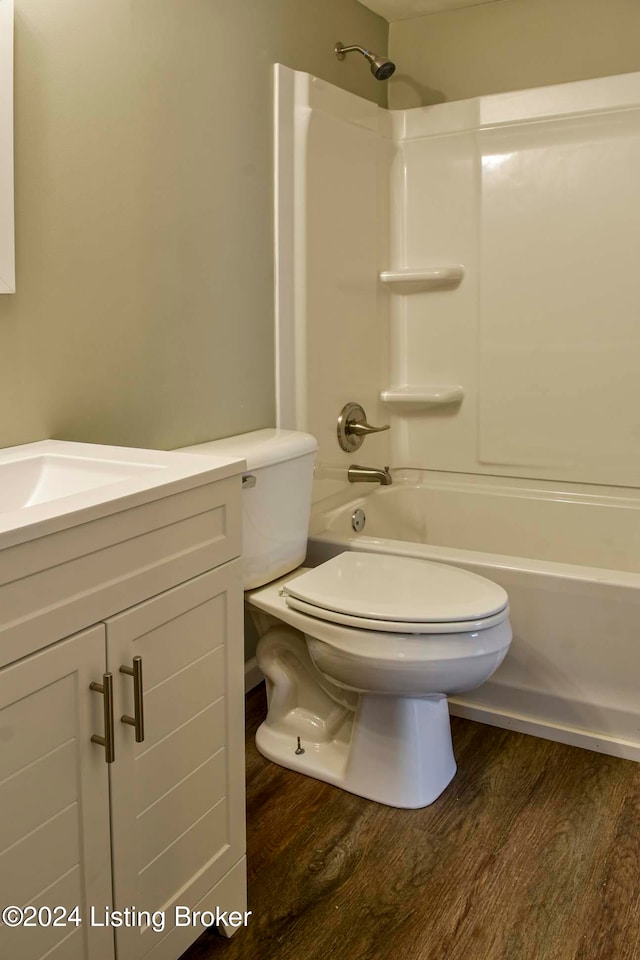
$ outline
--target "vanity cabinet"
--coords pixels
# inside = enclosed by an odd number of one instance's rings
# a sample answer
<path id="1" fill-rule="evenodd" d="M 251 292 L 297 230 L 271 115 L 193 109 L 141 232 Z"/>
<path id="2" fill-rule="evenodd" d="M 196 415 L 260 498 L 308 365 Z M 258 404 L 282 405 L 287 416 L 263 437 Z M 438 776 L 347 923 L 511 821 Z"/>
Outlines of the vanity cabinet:
<path id="1" fill-rule="evenodd" d="M 216 558 L 235 557 L 119 611 L 105 582 L 95 596 L 109 596 L 113 614 L 0 669 L 0 905 L 77 908 L 81 924 L 12 929 L 0 924 L 0 957 L 23 960 L 144 960 L 176 960 L 203 931 L 201 926 L 174 926 L 175 909 L 244 911 L 246 907 L 242 605 L 242 568 L 240 559 L 240 476 L 220 484 L 227 489 L 208 500 L 210 508 L 225 515 L 215 542 Z M 178 555 L 154 556 L 164 571 L 160 581 L 180 579 L 187 554 L 203 566 L 208 550 L 192 546 Z M 108 915 L 132 909 L 164 914 L 164 930 L 143 924 L 108 926 Z M 114 762 L 106 763 L 106 747 L 90 738 L 105 736 L 104 692 L 110 675 L 113 688 Z M 142 695 L 136 705 L 133 665 L 142 666 Z M 207 501 L 200 489 L 194 513 Z M 142 720 L 143 731 L 121 718 Z M 52 621 L 69 619 L 56 610 Z"/>
<path id="2" fill-rule="evenodd" d="M 176 905 L 202 909 L 246 910 L 246 897 L 231 893 L 232 902 L 218 903 L 214 887 L 242 857 L 245 849 L 243 663 L 242 632 L 242 562 L 234 561 L 106 621 L 107 665 L 114 678 L 116 717 L 135 714 L 132 676 L 120 672 L 120 666 L 130 666 L 134 656 L 142 657 L 144 687 L 144 742 L 136 744 L 134 727 L 116 722 L 115 762 L 109 766 L 111 785 L 111 838 L 113 854 L 114 910 L 133 905 L 140 910 L 164 910 L 167 926 L 161 934 L 148 927 L 122 927 L 115 930 L 117 960 L 140 960 L 147 957 L 175 960 L 202 931 L 202 927 L 170 929 Z"/>
<path id="3" fill-rule="evenodd" d="M 0 879 L 1 906 L 62 907 L 70 912 L 76 904 L 83 919 L 88 918 L 91 904 L 111 904 L 108 770 L 99 747 L 91 742 L 91 731 L 102 731 L 102 711 L 98 696 L 88 688 L 91 682 L 102 677 L 105 660 L 105 626 L 98 625 L 0 671 Z M 108 960 L 113 957 L 113 936 L 110 930 L 89 927 L 86 922 L 82 926 L 13 928 L 0 925 L 0 956 L 20 960 L 49 956 L 54 960 Z"/>

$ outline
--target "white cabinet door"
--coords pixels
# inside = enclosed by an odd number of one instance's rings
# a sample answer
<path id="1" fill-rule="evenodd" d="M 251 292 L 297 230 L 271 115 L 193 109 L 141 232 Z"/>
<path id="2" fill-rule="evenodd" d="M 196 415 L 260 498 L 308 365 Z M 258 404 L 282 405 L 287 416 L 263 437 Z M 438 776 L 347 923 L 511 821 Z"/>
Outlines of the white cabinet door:
<path id="1" fill-rule="evenodd" d="M 203 932 L 202 927 L 174 927 L 175 906 L 195 907 L 243 856 L 245 847 L 242 597 L 241 561 L 233 561 L 106 621 L 108 666 L 116 683 L 116 761 L 111 767 L 112 836 L 115 910 L 133 906 L 138 911 L 163 912 L 164 930 L 147 925 L 116 929 L 117 960 L 139 960 L 154 950 L 154 958 L 176 958 Z M 135 714 L 133 677 L 120 673 L 120 666 L 131 667 L 133 658 L 141 656 L 144 693 L 144 742 L 136 743 L 135 728 L 120 721 L 120 716 Z M 225 909 L 245 910 L 244 903 L 225 905 Z"/>
<path id="2" fill-rule="evenodd" d="M 71 909 L 77 904 L 82 925 L 21 927 L 0 926 L 0 957 L 15 960 L 35 960 L 46 955 L 49 960 L 113 960 L 114 950 L 112 930 L 90 926 L 90 906 L 102 911 L 111 904 L 111 876 L 107 766 L 103 747 L 90 741 L 92 733 L 103 736 L 103 697 L 90 689 L 90 682 L 102 682 L 105 659 L 105 628 L 101 625 L 69 638 L 0 671 L 0 904 Z M 44 910 L 42 920 L 49 920 Z"/>

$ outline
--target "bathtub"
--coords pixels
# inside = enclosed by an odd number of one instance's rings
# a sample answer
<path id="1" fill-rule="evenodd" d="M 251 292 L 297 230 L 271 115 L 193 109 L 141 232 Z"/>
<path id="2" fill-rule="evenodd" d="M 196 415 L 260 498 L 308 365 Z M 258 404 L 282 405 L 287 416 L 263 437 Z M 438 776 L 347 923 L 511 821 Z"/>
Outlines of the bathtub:
<path id="1" fill-rule="evenodd" d="M 313 510 L 307 563 L 314 565 L 345 549 L 398 554 L 443 562 L 475 572 L 503 585 L 510 597 L 513 643 L 505 661 L 491 680 L 474 692 L 449 701 L 452 714 L 628 759 L 640 760 L 640 494 L 633 491 L 568 485 L 478 477 L 469 479 L 417 471 L 394 472 L 394 484 L 388 487 L 359 484 L 352 489 L 361 494 L 341 503 L 339 497 L 317 504 Z M 365 512 L 366 524 L 359 534 L 352 527 L 352 515 L 357 508 Z"/>

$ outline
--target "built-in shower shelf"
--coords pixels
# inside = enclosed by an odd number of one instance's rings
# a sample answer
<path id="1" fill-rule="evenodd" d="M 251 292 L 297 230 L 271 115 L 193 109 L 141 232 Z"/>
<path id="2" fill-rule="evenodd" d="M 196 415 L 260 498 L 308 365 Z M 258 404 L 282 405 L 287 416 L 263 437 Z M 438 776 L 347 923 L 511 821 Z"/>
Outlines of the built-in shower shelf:
<path id="1" fill-rule="evenodd" d="M 380 393 L 380 399 L 385 403 L 410 405 L 414 407 L 441 406 L 457 404 L 461 403 L 465 392 L 460 385 L 447 385 L 415 386 L 405 385 L 388 389 Z"/>
<path id="2" fill-rule="evenodd" d="M 437 266 L 418 269 L 406 269 L 394 271 L 384 271 L 379 274 L 379 280 L 393 292 L 402 293 L 426 292 L 435 290 L 455 288 L 460 284 L 464 276 L 464 266 L 459 265 Z"/>

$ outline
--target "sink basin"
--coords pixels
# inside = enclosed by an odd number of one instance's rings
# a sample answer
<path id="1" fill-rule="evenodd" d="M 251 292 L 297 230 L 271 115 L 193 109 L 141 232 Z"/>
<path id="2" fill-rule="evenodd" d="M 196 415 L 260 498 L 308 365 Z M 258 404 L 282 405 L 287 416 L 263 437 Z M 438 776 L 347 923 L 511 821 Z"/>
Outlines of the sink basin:
<path id="1" fill-rule="evenodd" d="M 43 503 L 139 476 L 147 472 L 162 469 L 157 465 L 112 462 L 112 463 L 52 454 L 36 456 L 0 463 L 0 512 L 6 512 Z"/>
<path id="2" fill-rule="evenodd" d="M 0 549 L 81 523 L 185 489 L 238 473 L 240 461 L 230 457 L 123 448 L 62 441 L 48 440 L 0 450 Z"/>
<path id="3" fill-rule="evenodd" d="M 49 440 L 0 450 L 0 669 L 140 603 L 174 588 L 240 556 L 241 550 L 241 476 L 247 461 L 225 455 L 158 451 Z M 241 586 L 241 566 L 236 563 L 224 576 Z M 197 596 L 209 598 L 209 578 L 195 588 Z M 163 608 L 172 616 L 176 601 L 171 598 Z"/>

